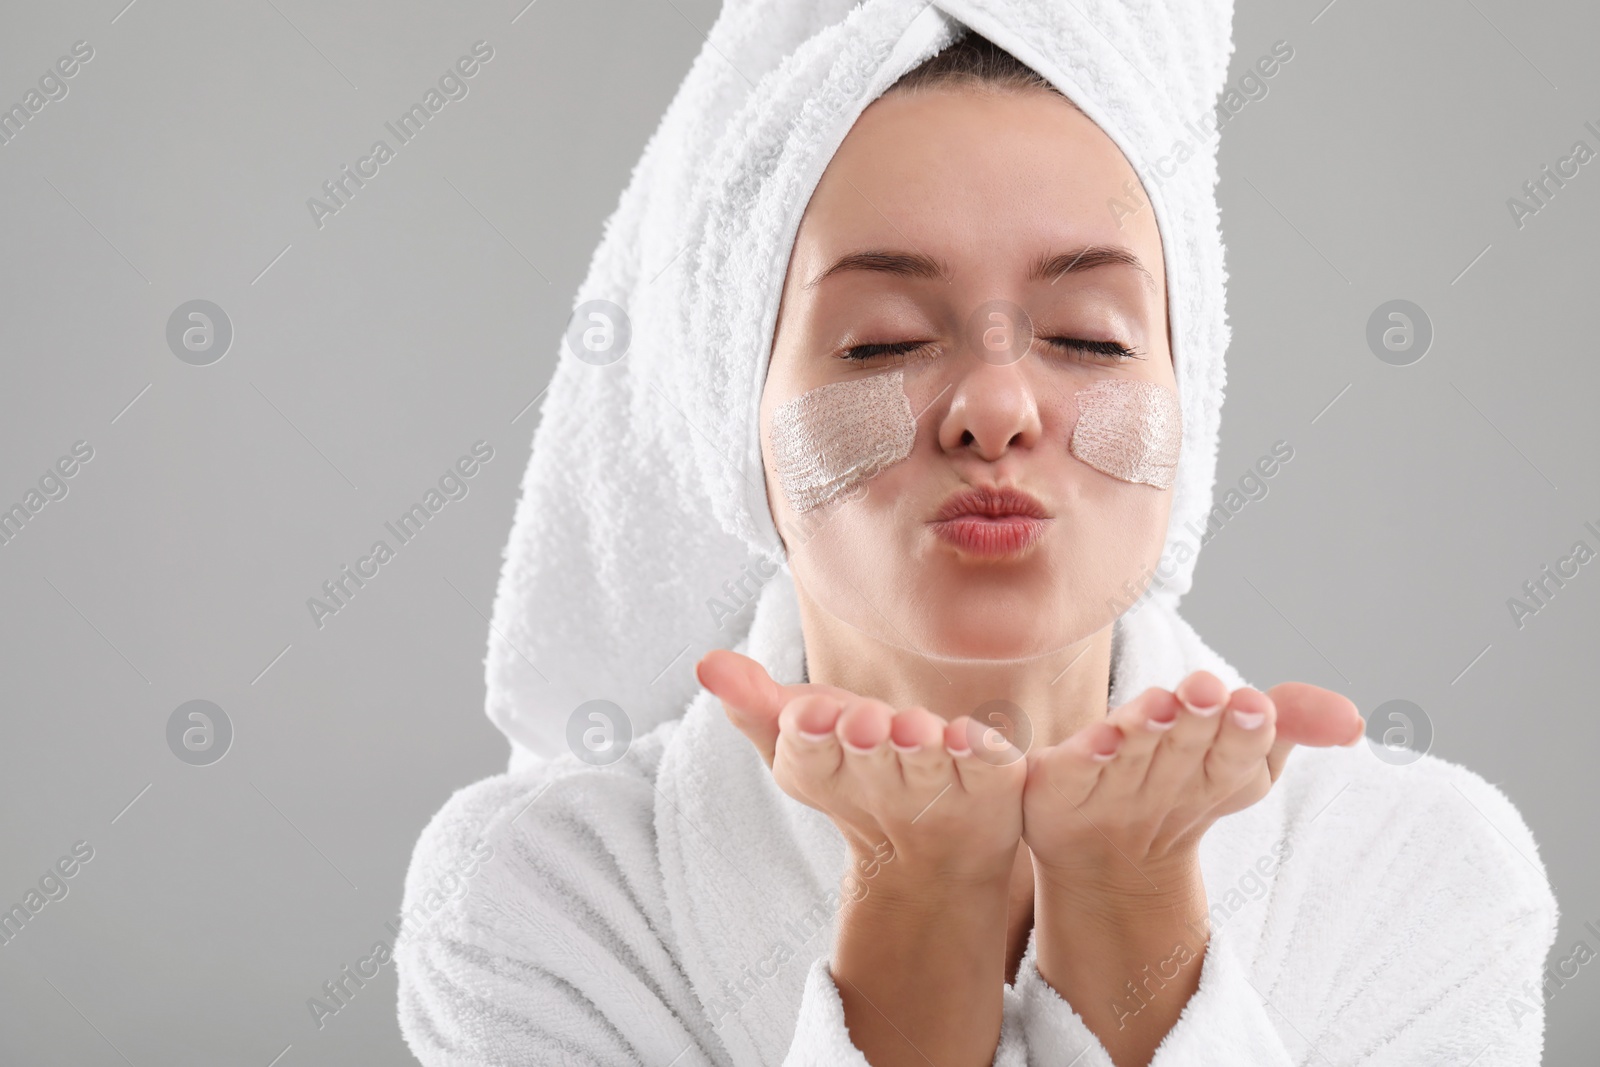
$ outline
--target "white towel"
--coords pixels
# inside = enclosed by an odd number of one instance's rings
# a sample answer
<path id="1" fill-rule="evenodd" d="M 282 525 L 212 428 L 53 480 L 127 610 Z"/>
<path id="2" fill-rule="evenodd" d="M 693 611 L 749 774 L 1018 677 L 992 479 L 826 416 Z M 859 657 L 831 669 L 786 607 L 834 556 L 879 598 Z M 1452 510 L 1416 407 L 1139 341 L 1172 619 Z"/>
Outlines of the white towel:
<path id="1" fill-rule="evenodd" d="M 850 1040 L 828 964 L 848 851 L 831 821 L 780 792 L 764 762 L 707 693 L 639 740 L 618 763 L 597 769 L 568 754 L 458 790 L 423 831 L 407 877 L 404 920 L 396 948 L 401 1032 L 424 1067 L 509 1067 L 515 1065 L 870 1067 Z M 1363 746 L 1296 750 L 1266 799 L 1213 825 L 1199 848 L 1213 927 L 1197 988 L 1150 1067 L 1536 1067 L 1542 1055 L 1544 960 L 1556 934 L 1557 911 L 1532 834 L 1504 794 L 1469 771 L 1428 755 L 1401 767 L 1377 759 Z M 1031 936 L 1014 984 L 1006 986 L 996 1067 L 1112 1067 L 1108 1052 L 1078 1014 L 1041 979 Z M 1233 675 L 1182 623 L 1141 612 L 1127 639 L 1145 653 L 1123 661 L 1130 690 L 1173 685 L 1193 668 Z M 775 580 L 764 588 L 745 650 L 782 682 L 798 681 L 801 659 L 789 636 L 799 619 L 792 583 Z"/>
<path id="2" fill-rule="evenodd" d="M 707 649 L 734 645 L 749 624 L 749 610 L 727 620 L 707 606 L 751 564 L 783 556 L 765 501 L 757 412 L 786 265 L 801 212 L 830 157 L 859 113 L 899 76 L 946 44 L 964 23 L 1047 76 L 1118 144 L 1144 183 L 1158 223 L 1166 261 L 1169 323 L 1184 433 L 1163 563 L 1148 611 L 1170 611 L 1189 587 L 1195 559 L 1185 529 L 1202 527 L 1211 506 L 1226 349 L 1225 276 L 1216 197 L 1216 139 L 1196 136 L 1216 104 L 1233 46 L 1229 0 L 1081 0 L 866 0 L 729 0 L 636 167 L 574 303 L 607 300 L 624 309 L 632 333 L 624 356 L 603 366 L 579 358 L 565 343 L 544 404 L 497 592 L 486 669 L 488 715 L 513 743 L 512 766 L 567 750 L 566 721 L 582 702 L 605 698 L 627 713 L 635 737 L 680 714 L 697 689 L 691 665 Z"/>
<path id="3" fill-rule="evenodd" d="M 496 600 L 487 667 L 489 715 L 513 744 L 510 771 L 457 791 L 420 836 L 408 874 L 398 960 L 400 1025 L 411 1050 L 429 1067 L 559 1063 L 867 1067 L 850 1042 L 827 963 L 846 849 L 831 821 L 779 792 L 760 757 L 693 680 L 690 664 L 708 647 L 741 647 L 781 681 L 800 680 L 803 650 L 794 586 L 784 569 L 764 584 L 757 605 L 720 625 L 705 604 L 760 557 L 782 558 L 764 498 L 756 415 L 781 282 L 801 208 L 851 122 L 889 84 L 969 26 L 1046 75 L 1117 143 L 1145 184 L 1165 248 L 1171 339 L 1185 429 L 1165 555 L 1153 599 L 1115 624 L 1113 705 L 1203 667 L 1234 688 L 1244 682 L 1176 613 L 1195 566 L 1184 532 L 1210 509 L 1227 340 L 1214 144 L 1191 127 L 1215 105 L 1232 47 L 1228 0 L 729 0 L 621 197 L 575 305 L 606 299 L 626 309 L 632 338 L 622 359 L 597 366 L 565 350 L 545 402 Z M 1530 831 L 1506 797 L 1473 773 L 1430 756 L 1397 768 L 1361 748 L 1296 751 L 1267 799 L 1218 823 L 1203 839 L 1200 858 L 1214 925 L 1198 989 L 1152 1066 L 1426 1064 L 1532 1067 L 1543 1046 L 1542 964 L 1555 935 L 1557 907 Z M 995 1064 L 1109 1065 L 1104 1047 L 1038 975 L 1032 943 L 1011 987 Z M 635 740 L 620 762 L 593 768 L 568 751 L 567 721 L 581 702 L 611 699 L 630 719 Z M 1264 880 L 1259 867 L 1278 845 L 1291 852 Z M 1182 145 L 1190 155 L 1175 169 L 1156 166 Z"/>

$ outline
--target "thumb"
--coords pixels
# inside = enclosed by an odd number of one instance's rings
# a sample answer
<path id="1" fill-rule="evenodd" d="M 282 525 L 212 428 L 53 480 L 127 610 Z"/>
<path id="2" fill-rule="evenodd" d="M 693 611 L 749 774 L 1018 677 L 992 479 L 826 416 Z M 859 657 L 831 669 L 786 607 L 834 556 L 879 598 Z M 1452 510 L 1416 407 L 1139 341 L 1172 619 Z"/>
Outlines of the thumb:
<path id="1" fill-rule="evenodd" d="M 786 698 L 784 689 L 775 682 L 760 663 L 751 658 L 726 649 L 716 649 L 707 653 L 696 666 L 696 676 L 700 683 L 721 701 L 730 720 L 755 746 L 770 768 L 773 761 L 778 733 L 778 717 Z"/>
<path id="2" fill-rule="evenodd" d="M 1276 737 L 1267 760 L 1272 780 L 1277 781 L 1290 751 L 1297 744 L 1318 747 L 1348 746 L 1356 744 L 1364 736 L 1365 722 L 1352 702 L 1338 693 L 1307 684 L 1290 682 L 1273 687 L 1267 694 L 1277 707 Z"/>
<path id="3" fill-rule="evenodd" d="M 1277 707 L 1277 734 L 1280 739 L 1314 747 L 1348 746 L 1357 742 L 1364 735 L 1365 723 L 1352 701 L 1336 692 L 1304 683 L 1288 682 L 1274 687 L 1267 693 Z"/>

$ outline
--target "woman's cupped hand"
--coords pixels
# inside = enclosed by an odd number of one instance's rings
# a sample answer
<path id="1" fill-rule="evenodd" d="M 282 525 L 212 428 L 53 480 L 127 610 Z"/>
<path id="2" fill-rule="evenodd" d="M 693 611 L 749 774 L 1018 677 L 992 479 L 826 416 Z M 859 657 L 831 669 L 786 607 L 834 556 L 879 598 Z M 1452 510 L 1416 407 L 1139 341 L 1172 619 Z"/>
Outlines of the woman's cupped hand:
<path id="1" fill-rule="evenodd" d="M 757 661 L 727 650 L 713 650 L 697 664 L 697 678 L 722 702 L 731 722 L 753 742 L 785 793 L 831 818 L 857 858 L 884 857 L 885 841 L 891 846 L 895 869 L 902 878 L 977 885 L 1009 879 L 1022 829 L 1022 798 L 1027 772 L 1026 759 L 999 732 L 964 717 L 948 721 L 923 707 L 896 709 L 884 702 L 824 684 L 779 685 Z"/>
<path id="2" fill-rule="evenodd" d="M 900 708 L 826 684 L 779 685 L 756 660 L 727 650 L 713 650 L 697 666 L 697 678 L 721 701 L 730 720 L 754 744 L 785 793 L 830 817 L 857 856 L 881 856 L 887 840 L 903 875 L 976 883 L 1009 878 L 1019 840 L 1028 843 L 1037 873 L 1058 886 L 1120 892 L 1162 870 L 1192 862 L 1201 836 L 1217 819 L 1253 805 L 1268 794 L 1295 744 L 1322 747 L 1357 744 L 1366 726 L 1352 702 L 1337 693 L 1302 683 L 1283 683 L 1264 693 L 1247 687 L 1231 691 L 1208 671 L 1193 672 L 1173 690 L 1153 688 L 1056 744 L 1019 752 L 1000 731 L 965 716 L 947 721 L 926 708 Z"/>
<path id="3" fill-rule="evenodd" d="M 1248 686 L 1230 691 L 1215 675 L 1200 670 L 1187 676 L 1174 690 L 1151 688 L 1055 745 L 1030 751 L 1028 779 L 1023 800 L 1024 836 L 1034 856 L 1035 873 L 1051 886 L 1077 893 L 1137 896 L 1161 883 L 1182 884 L 1182 873 L 1195 862 L 1201 837 L 1220 818 L 1251 806 L 1266 796 L 1279 777 L 1295 744 L 1319 747 L 1355 744 L 1364 734 L 1365 722 L 1347 697 L 1304 683 L 1284 683 L 1264 693 Z"/>

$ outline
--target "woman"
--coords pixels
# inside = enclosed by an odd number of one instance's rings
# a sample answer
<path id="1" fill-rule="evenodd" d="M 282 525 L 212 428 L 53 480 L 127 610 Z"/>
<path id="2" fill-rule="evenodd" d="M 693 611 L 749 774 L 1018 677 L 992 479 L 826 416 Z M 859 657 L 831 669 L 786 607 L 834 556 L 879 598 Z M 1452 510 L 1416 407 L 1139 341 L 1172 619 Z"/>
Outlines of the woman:
<path id="1" fill-rule="evenodd" d="M 609 272 L 629 295 L 625 363 L 610 332 L 562 365 L 544 413 L 498 598 L 490 662 L 491 714 L 514 743 L 512 770 L 458 792 L 422 834 L 409 876 L 399 959 L 403 1033 L 423 1063 L 1080 1064 L 1537 1064 L 1543 1011 L 1526 997 L 1555 934 L 1555 905 L 1528 830 L 1505 796 L 1470 772 L 1426 755 L 1402 768 L 1372 757 L 1350 702 L 1307 685 L 1253 690 L 1175 614 L 1194 562 L 1181 531 L 1209 507 L 1226 336 L 1209 145 L 1169 155 L 1173 103 L 1129 65 L 1129 53 L 1169 75 L 1172 94 L 1209 107 L 1230 51 L 1228 6 L 1094 7 L 1085 18 L 1033 4 L 879 3 L 836 14 L 781 4 L 731 6 L 646 153 L 585 290 Z M 741 652 L 711 651 L 696 666 L 704 691 L 687 706 L 658 696 L 686 648 L 724 646 L 730 625 L 748 625 Z M 731 66 L 764 53 L 773 67 L 759 82 Z M 794 46 L 771 47 L 777 16 Z"/>

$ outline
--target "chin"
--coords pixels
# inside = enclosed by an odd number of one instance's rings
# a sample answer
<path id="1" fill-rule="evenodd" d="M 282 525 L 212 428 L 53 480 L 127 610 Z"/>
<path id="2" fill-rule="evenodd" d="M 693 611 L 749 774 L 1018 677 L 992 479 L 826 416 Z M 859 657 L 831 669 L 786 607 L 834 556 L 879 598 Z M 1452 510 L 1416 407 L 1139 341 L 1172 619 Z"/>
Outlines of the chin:
<path id="1" fill-rule="evenodd" d="M 1009 660 L 1030 658 L 1055 652 L 1087 636 L 1073 625 L 1075 612 L 1064 611 L 1067 594 L 1038 571 L 1016 572 L 1003 576 L 993 573 L 951 573 L 945 568 L 936 568 L 920 599 L 924 606 L 922 632 L 917 638 L 927 655 L 939 658 Z"/>

